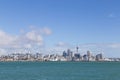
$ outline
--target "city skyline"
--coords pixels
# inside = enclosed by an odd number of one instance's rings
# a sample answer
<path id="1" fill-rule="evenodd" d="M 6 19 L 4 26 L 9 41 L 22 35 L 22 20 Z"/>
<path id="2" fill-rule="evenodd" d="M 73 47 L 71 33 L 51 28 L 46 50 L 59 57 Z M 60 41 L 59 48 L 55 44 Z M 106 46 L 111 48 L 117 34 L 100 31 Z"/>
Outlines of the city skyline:
<path id="1" fill-rule="evenodd" d="M 107 57 L 120 57 L 120 36 L 119 38 L 120 30 L 120 22 L 119 24 L 120 18 L 120 4 L 119 6 L 120 1 L 118 0 L 112 1 L 114 0 L 73 0 L 34 0 L 22 0 L 18 1 L 14 0 L 1 0 L 0 3 L 0 54 L 2 54 L 6 53 L 6 49 L 11 49 L 16 48 L 14 49 L 26 48 L 31 49 L 31 48 L 42 52 L 43 53 L 51 53 L 55 51 L 59 53 L 63 52 L 64 50 L 69 49 L 75 50 L 75 46 L 79 46 L 79 51 L 80 53 L 84 53 L 89 50 L 90 51 L 94 54 L 102 53 Z"/>

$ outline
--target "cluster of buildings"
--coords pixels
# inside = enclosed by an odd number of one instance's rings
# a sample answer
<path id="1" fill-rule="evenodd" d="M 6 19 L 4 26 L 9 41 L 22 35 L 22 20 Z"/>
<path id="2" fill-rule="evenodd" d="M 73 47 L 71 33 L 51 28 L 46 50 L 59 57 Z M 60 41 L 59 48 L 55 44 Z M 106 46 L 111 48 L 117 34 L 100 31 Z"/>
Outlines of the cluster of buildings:
<path id="1" fill-rule="evenodd" d="M 98 55 L 94 55 L 89 51 L 87 51 L 86 54 L 81 55 L 78 51 L 78 47 L 75 49 L 77 49 L 76 53 L 74 53 L 69 49 L 66 51 L 64 51 L 62 56 L 67 60 L 65 61 L 120 61 L 120 58 L 105 58 L 102 53 L 96 54 Z"/>
<path id="2" fill-rule="evenodd" d="M 63 57 L 68 61 L 103 61 L 104 59 L 102 53 L 98 54 L 95 56 L 94 56 L 89 52 L 91 51 L 87 51 L 87 53 L 83 55 L 82 56 L 79 52 L 78 54 L 78 49 L 76 53 L 73 53 L 69 48 L 68 50 L 63 52 Z"/>
<path id="3" fill-rule="evenodd" d="M 94 56 L 90 51 L 87 51 L 86 54 L 82 55 L 78 52 L 79 47 L 76 47 L 76 52 L 74 52 L 69 49 L 67 51 L 63 51 L 62 55 L 55 54 L 51 54 L 45 55 L 38 53 L 34 54 L 26 53 L 15 53 L 7 55 L 0 56 L 0 61 L 120 61 L 120 58 L 104 58 L 102 54 L 103 53 L 98 54 Z"/>

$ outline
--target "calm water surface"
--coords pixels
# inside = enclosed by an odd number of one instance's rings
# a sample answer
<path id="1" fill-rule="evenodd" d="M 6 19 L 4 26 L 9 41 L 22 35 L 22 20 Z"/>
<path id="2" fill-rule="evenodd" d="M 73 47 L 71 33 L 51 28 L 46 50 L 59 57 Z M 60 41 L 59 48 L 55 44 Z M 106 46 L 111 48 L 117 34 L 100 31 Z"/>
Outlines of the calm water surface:
<path id="1" fill-rule="evenodd" d="M 120 62 L 0 62 L 0 80 L 120 80 Z"/>

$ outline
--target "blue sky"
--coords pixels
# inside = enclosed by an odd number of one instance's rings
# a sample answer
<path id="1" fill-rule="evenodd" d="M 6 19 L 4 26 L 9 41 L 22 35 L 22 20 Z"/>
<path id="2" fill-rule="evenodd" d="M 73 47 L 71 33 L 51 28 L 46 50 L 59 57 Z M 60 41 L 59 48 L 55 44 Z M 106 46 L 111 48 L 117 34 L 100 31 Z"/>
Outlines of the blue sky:
<path id="1" fill-rule="evenodd" d="M 118 45 L 120 42 L 120 36 L 119 38 L 120 30 L 120 4 L 119 6 L 120 1 L 118 0 L 0 0 L 0 30 L 2 30 L 9 37 L 8 35 L 12 36 L 21 36 L 21 30 L 25 34 L 29 33 L 27 32 L 32 32 L 33 30 L 39 32 L 38 29 L 46 34 L 46 30 L 52 34 L 48 35 L 44 35 L 41 33 L 39 33 L 43 41 L 45 46 L 48 47 L 52 47 L 58 44 L 72 45 L 77 46 L 75 45 L 80 45 L 82 50 L 82 45 L 85 44 L 96 44 L 96 45 L 100 44 L 104 44 L 109 45 L 107 44 L 114 45 L 113 44 L 118 46 L 117 49 L 110 48 L 106 47 L 102 47 L 102 48 L 99 46 L 107 56 L 110 54 L 112 57 L 114 52 L 116 53 L 116 56 L 120 56 L 120 46 Z M 96 46 L 94 49 L 88 48 L 87 49 L 96 50 L 97 52 L 98 48 Z M 31 27 L 32 25 L 32 29 L 30 29 Z M 112 49 L 109 51 L 107 50 Z M 15 42 L 11 41 L 13 42 L 12 44 Z M 5 46 L 7 46 L 6 43 Z"/>

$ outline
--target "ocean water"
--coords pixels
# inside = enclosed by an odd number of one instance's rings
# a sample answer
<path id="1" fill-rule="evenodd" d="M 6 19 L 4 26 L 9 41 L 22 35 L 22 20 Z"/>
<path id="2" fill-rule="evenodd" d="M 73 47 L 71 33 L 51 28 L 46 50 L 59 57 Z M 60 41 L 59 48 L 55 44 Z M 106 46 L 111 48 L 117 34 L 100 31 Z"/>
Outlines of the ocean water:
<path id="1" fill-rule="evenodd" d="M 120 80 L 120 62 L 0 62 L 0 80 Z"/>

